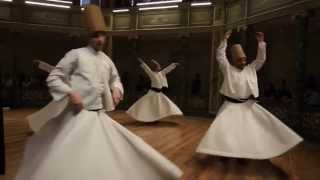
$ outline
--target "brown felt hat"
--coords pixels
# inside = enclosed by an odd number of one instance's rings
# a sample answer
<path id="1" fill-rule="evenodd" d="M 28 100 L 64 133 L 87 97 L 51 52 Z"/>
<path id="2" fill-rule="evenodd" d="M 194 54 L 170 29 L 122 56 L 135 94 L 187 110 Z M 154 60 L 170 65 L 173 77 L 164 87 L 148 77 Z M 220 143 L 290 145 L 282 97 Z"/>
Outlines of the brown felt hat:
<path id="1" fill-rule="evenodd" d="M 246 56 L 243 50 L 241 45 L 239 44 L 234 44 L 231 48 L 231 52 L 233 60 L 236 60 L 242 58 L 246 58 Z"/>
<path id="2" fill-rule="evenodd" d="M 84 17 L 89 33 L 102 32 L 106 32 L 107 30 L 107 28 L 105 22 L 104 17 L 100 8 L 101 7 L 99 7 L 95 5 L 87 5 L 84 11 Z"/>

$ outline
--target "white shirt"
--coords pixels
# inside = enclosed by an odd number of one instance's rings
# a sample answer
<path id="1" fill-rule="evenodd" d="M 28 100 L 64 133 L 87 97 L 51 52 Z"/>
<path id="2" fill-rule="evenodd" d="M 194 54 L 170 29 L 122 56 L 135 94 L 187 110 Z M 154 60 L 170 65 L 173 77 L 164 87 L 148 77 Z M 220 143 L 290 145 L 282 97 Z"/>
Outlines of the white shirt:
<path id="1" fill-rule="evenodd" d="M 167 80 L 166 75 L 176 68 L 176 63 L 173 63 L 168 66 L 162 70 L 158 72 L 155 72 L 150 69 L 147 64 L 143 63 L 142 62 L 141 66 L 147 74 L 149 77 L 151 81 L 151 87 L 157 88 L 160 89 L 164 87 L 168 88 L 168 84 Z"/>
<path id="2" fill-rule="evenodd" d="M 255 60 L 250 64 L 246 66 L 243 70 L 238 69 L 230 64 L 226 56 L 227 41 L 223 41 L 220 45 L 217 50 L 217 60 L 222 71 L 224 76 L 223 84 L 220 90 L 220 93 L 226 96 L 237 99 L 242 99 L 247 98 L 252 95 L 255 97 L 259 96 L 258 84 L 256 71 L 258 71 L 263 65 L 266 59 L 266 42 L 260 42 L 258 46 L 257 56 Z"/>
<path id="3" fill-rule="evenodd" d="M 104 107 L 107 110 L 113 110 L 114 106 L 110 90 L 116 87 L 123 92 L 123 89 L 118 72 L 114 64 L 106 54 L 101 51 L 97 52 L 89 46 L 69 51 L 53 70 L 52 70 L 47 79 L 47 83 L 51 94 L 56 102 L 65 97 L 70 91 L 78 91 L 83 99 L 85 109 L 100 109 Z M 107 99 L 105 103 L 103 96 Z"/>

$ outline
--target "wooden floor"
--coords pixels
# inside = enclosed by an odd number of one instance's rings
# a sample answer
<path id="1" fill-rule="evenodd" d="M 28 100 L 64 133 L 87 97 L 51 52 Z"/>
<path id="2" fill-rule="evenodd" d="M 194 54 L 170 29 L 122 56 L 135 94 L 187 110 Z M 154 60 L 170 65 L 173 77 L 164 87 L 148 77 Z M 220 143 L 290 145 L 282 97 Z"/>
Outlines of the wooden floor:
<path id="1" fill-rule="evenodd" d="M 134 121 L 122 112 L 115 112 L 110 115 L 117 121 L 142 138 L 160 152 L 179 166 L 185 173 L 182 180 L 284 180 L 288 179 L 301 180 L 320 180 L 320 145 L 313 143 L 305 142 L 283 156 L 272 160 L 259 161 L 249 160 L 244 162 L 233 159 L 227 159 L 225 160 L 210 156 L 206 157 L 198 156 L 194 152 L 197 145 L 211 123 L 210 119 L 191 117 L 174 117 L 165 119 L 160 122 L 149 124 L 145 124 Z M 5 112 L 5 131 L 7 167 L 7 175 L 2 177 L 0 175 L 0 180 L 12 180 L 22 157 L 24 146 L 28 136 L 30 136 L 30 131 L 27 123 L 24 117 L 35 110 L 30 109 L 14 110 Z"/>

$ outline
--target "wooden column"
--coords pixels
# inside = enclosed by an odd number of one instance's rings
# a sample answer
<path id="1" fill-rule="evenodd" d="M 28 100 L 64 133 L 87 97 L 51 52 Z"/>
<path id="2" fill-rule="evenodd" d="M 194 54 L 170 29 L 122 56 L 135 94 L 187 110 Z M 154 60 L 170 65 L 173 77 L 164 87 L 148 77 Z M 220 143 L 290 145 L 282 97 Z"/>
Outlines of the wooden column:
<path id="1" fill-rule="evenodd" d="M 220 29 L 219 31 L 213 31 L 212 34 L 212 44 L 211 51 L 210 68 L 210 72 L 209 99 L 209 108 L 208 112 L 213 114 L 217 113 L 222 101 L 222 99 L 219 93 L 220 86 L 222 82 L 223 78 L 223 76 L 220 70 L 219 71 L 219 66 L 216 60 L 216 50 L 222 38 L 224 33 L 224 29 Z"/>
<path id="2" fill-rule="evenodd" d="M 297 105 L 298 125 L 298 131 L 302 132 L 303 120 L 303 116 L 305 112 L 304 105 L 304 90 L 305 92 L 304 84 L 306 72 L 306 56 L 308 35 L 309 17 L 309 13 L 306 11 L 295 16 L 296 26 L 297 47 L 296 54 L 297 60 L 296 58 L 297 73 L 298 71 L 297 80 L 297 96 L 298 94 L 297 102 L 298 100 Z"/>
<path id="3" fill-rule="evenodd" d="M 5 140 L 4 135 L 4 125 L 3 108 L 3 101 L 1 93 L 0 96 L 0 106 L 1 104 L 0 109 L 0 175 L 4 175 L 5 173 L 5 143 L 4 138 Z M 0 83 L 0 91 L 2 91 L 2 88 Z"/>
<path id="4" fill-rule="evenodd" d="M 225 30 L 226 32 L 225 26 L 221 26 L 219 29 L 215 30 L 212 31 L 211 42 L 211 53 L 210 66 L 209 97 L 209 103 L 208 112 L 212 114 L 216 114 L 218 111 L 220 107 L 222 102 L 222 98 L 220 95 L 219 91 L 223 80 L 223 76 L 221 70 L 220 72 L 219 66 L 216 60 L 216 51 L 224 35 Z M 225 1 L 221 0 L 220 0 L 218 1 L 217 2 L 217 6 L 222 6 L 224 10 L 222 15 L 223 23 L 227 23 L 227 14 L 226 16 L 227 8 L 226 10 L 227 5 Z M 215 19 L 216 19 L 215 15 L 213 15 L 213 24 L 215 24 Z"/>

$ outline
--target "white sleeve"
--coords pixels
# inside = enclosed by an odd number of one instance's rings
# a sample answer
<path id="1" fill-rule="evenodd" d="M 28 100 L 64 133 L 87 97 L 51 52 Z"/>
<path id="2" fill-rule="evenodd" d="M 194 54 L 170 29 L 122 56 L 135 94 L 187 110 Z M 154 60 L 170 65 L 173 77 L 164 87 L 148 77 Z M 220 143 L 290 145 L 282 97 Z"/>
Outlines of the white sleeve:
<path id="1" fill-rule="evenodd" d="M 111 90 L 115 90 L 113 89 L 117 88 L 122 92 L 120 93 L 124 94 L 124 90 L 123 86 L 121 82 L 121 78 L 120 77 L 117 69 L 111 59 L 110 62 L 111 66 L 110 79 L 110 86 Z"/>
<path id="2" fill-rule="evenodd" d="M 164 74 L 168 74 L 169 73 L 177 67 L 176 63 L 171 63 L 171 64 L 167 66 L 167 67 L 162 70 L 162 71 Z"/>
<path id="3" fill-rule="evenodd" d="M 220 44 L 217 50 L 216 58 L 220 66 L 220 68 L 224 69 L 225 68 L 231 64 L 229 62 L 226 55 L 227 41 L 225 40 L 223 40 Z"/>
<path id="4" fill-rule="evenodd" d="M 149 77 L 152 77 L 153 72 L 152 71 L 146 63 L 141 63 L 140 67 L 141 65 L 141 67 L 146 73 Z"/>
<path id="5" fill-rule="evenodd" d="M 256 58 L 250 65 L 254 67 L 256 70 L 257 71 L 261 69 L 266 60 L 266 43 L 264 42 L 260 42 L 258 45 L 257 55 Z"/>
<path id="6" fill-rule="evenodd" d="M 56 101 L 60 100 L 65 97 L 68 93 L 72 91 L 72 90 L 69 84 L 67 83 L 73 70 L 74 70 L 77 63 L 77 55 L 74 50 L 71 50 L 64 56 L 53 70 L 52 70 L 47 79 L 47 84 L 49 88 L 49 90 L 54 100 Z"/>

